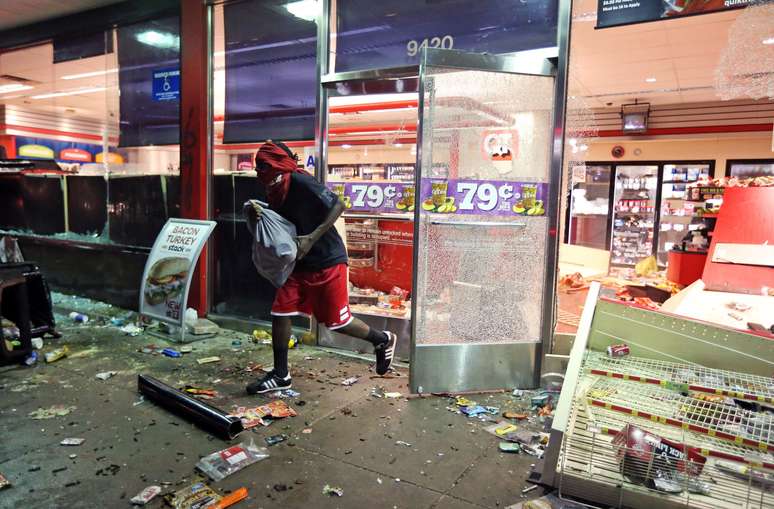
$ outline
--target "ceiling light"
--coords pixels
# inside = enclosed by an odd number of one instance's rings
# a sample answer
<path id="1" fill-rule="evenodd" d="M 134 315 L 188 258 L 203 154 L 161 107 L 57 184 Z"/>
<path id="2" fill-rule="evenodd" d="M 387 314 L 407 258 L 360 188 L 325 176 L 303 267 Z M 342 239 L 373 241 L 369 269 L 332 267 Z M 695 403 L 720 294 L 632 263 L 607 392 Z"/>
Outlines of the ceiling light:
<path id="1" fill-rule="evenodd" d="M 301 0 L 299 1 L 291 2 L 285 5 L 285 9 L 295 17 L 309 21 L 314 21 L 318 18 L 319 8 L 317 0 Z"/>
<path id="2" fill-rule="evenodd" d="M 344 149 L 348 149 L 352 148 L 352 145 L 348 144 L 343 144 L 340 146 Z"/>
<path id="3" fill-rule="evenodd" d="M 93 87 L 91 88 L 83 88 L 69 91 L 65 92 L 58 92 L 32 96 L 31 99 L 43 99 L 66 96 L 85 94 L 98 92 L 106 90 L 106 87 Z"/>
<path id="4" fill-rule="evenodd" d="M 16 83 L 12 84 L 0 85 L 0 94 L 15 92 L 26 90 L 34 88 L 34 87 L 27 85 Z"/>
<path id="5" fill-rule="evenodd" d="M 767 45 L 774 45 L 774 37 L 769 37 L 767 38 L 762 40 L 762 44 Z"/>
<path id="6" fill-rule="evenodd" d="M 179 36 L 176 36 L 170 33 L 151 30 L 137 33 L 135 37 L 141 43 L 159 48 L 169 49 L 174 48 L 179 48 L 180 40 Z"/>
<path id="7" fill-rule="evenodd" d="M 655 77 L 649 77 L 645 79 L 646 82 L 651 83 L 655 83 L 657 81 Z"/>
<path id="8" fill-rule="evenodd" d="M 118 68 L 111 68 L 111 69 L 89 72 L 82 73 L 63 76 L 62 75 L 61 79 L 66 80 L 71 80 L 91 77 L 114 73 L 118 72 Z"/>

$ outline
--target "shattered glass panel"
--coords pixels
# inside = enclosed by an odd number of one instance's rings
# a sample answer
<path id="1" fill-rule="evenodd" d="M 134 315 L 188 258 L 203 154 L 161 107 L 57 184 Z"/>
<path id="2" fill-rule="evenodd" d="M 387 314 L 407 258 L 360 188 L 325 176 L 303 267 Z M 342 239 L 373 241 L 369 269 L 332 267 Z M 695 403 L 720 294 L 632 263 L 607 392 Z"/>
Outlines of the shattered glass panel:
<path id="1" fill-rule="evenodd" d="M 715 81 L 715 88 L 719 97 L 723 100 L 750 98 L 756 99 L 774 98 L 774 44 L 774 3 L 770 0 L 755 0 L 744 9 L 729 28 L 727 45 L 721 56 L 716 72 Z"/>
<path id="2" fill-rule="evenodd" d="M 417 286 L 416 345 L 536 342 L 540 340 L 547 226 L 544 198 L 548 190 L 553 106 L 553 78 L 479 71 L 453 71 L 429 68 L 425 80 L 420 176 L 422 181 L 431 180 L 436 189 L 444 191 L 444 206 L 425 198 L 420 214 L 418 235 Z M 469 189 L 477 189 L 473 198 L 460 192 L 460 181 Z M 521 197 L 506 198 L 511 190 L 522 191 Z M 528 198 L 528 188 L 540 190 L 534 199 Z M 486 185 L 497 193 L 481 192 Z M 498 205 L 486 206 L 489 198 Z M 502 141 L 492 143 L 493 134 Z"/>

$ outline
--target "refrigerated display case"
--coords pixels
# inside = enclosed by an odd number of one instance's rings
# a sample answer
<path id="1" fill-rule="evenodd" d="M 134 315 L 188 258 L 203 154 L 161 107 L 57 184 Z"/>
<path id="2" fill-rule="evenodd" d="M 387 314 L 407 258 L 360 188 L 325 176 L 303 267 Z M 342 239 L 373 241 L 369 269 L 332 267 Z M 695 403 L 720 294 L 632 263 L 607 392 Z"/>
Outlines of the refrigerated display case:
<path id="1" fill-rule="evenodd" d="M 657 261 L 660 266 L 668 265 L 669 252 L 675 245 L 680 243 L 684 236 L 693 228 L 695 203 L 690 201 L 689 190 L 688 186 L 696 182 L 701 178 L 711 176 L 712 165 L 709 161 L 705 163 L 664 164 L 662 171 L 660 204 L 659 208 Z"/>
<path id="2" fill-rule="evenodd" d="M 567 230 L 567 242 L 570 244 L 599 249 L 607 250 L 610 242 L 610 188 L 613 165 L 574 165 L 572 169 L 572 186 L 570 194 L 569 220 Z"/>
<path id="3" fill-rule="evenodd" d="M 657 218 L 659 165 L 618 165 L 615 172 L 611 238 L 611 265 L 628 266 L 633 265 L 642 259 L 653 254 L 655 233 L 654 228 Z"/>

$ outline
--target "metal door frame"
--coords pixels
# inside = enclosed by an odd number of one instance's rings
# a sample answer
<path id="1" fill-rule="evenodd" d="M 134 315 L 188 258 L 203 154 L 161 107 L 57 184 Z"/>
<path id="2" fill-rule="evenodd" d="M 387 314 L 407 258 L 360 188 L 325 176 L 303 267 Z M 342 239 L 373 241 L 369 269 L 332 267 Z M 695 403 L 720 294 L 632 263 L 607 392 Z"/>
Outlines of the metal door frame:
<path id="1" fill-rule="evenodd" d="M 506 55 L 479 54 L 447 49 L 423 48 L 419 67 L 419 89 L 415 189 L 420 190 L 424 143 L 425 74 L 428 67 L 486 71 L 513 74 L 554 77 L 554 103 L 552 147 L 546 147 L 550 152 L 548 180 L 546 254 L 541 335 L 540 341 L 527 343 L 431 345 L 433 352 L 418 356 L 416 340 L 419 249 L 419 240 L 421 208 L 415 206 L 414 225 L 414 256 L 413 263 L 410 377 L 409 382 L 411 393 L 421 393 L 453 390 L 466 391 L 500 388 L 494 386 L 507 383 L 530 387 L 539 386 L 543 353 L 551 351 L 555 312 L 555 288 L 558 247 L 559 192 L 561 188 L 566 86 L 567 41 L 569 34 L 560 31 L 560 41 L 564 40 L 564 45 L 548 50 L 525 51 Z M 498 358 L 513 358 L 511 364 L 521 376 L 516 379 L 507 376 L 500 380 L 493 373 L 490 381 L 485 379 L 488 369 Z M 449 379 L 462 372 L 482 372 L 484 377 L 473 383 L 452 383 Z M 564 17 L 569 31 L 569 6 L 561 1 L 560 28 Z M 424 370 L 433 370 L 441 376 L 423 377 Z"/>

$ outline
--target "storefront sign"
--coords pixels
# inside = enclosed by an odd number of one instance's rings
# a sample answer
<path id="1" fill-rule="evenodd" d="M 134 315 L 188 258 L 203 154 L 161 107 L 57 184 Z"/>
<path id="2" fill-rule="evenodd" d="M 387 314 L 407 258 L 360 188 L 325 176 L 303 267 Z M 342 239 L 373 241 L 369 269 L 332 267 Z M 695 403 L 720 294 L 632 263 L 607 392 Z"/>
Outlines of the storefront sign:
<path id="1" fill-rule="evenodd" d="M 402 212 L 413 211 L 415 188 L 414 184 L 383 182 L 372 183 L 366 182 L 328 182 L 327 187 L 340 197 L 348 210 L 363 212 Z"/>
<path id="2" fill-rule="evenodd" d="M 68 148 L 60 150 L 59 155 L 60 160 L 68 161 L 91 162 L 92 160 L 92 154 L 88 151 L 76 148 Z"/>
<path id="3" fill-rule="evenodd" d="M 43 138 L 20 136 L 16 136 L 15 140 L 18 156 L 26 157 L 50 159 L 55 159 L 59 161 L 74 162 L 90 162 L 94 160 L 94 156 L 102 151 L 102 145 L 78 142 L 55 140 Z"/>
<path id="4" fill-rule="evenodd" d="M 549 186 L 545 183 L 535 183 L 504 181 L 459 180 L 423 178 L 421 183 L 420 202 L 422 209 L 428 212 L 443 214 L 464 214 L 510 216 L 516 215 L 539 216 L 545 215 L 545 203 Z"/>
<path id="5" fill-rule="evenodd" d="M 601 28 L 673 18 L 683 16 L 715 12 L 744 7 L 749 4 L 752 0 L 598 0 L 597 17 L 597 28 Z"/>
<path id="6" fill-rule="evenodd" d="M 163 69 L 156 69 L 152 71 L 152 96 L 154 101 L 163 101 L 178 100 L 180 93 L 180 72 L 179 68 L 167 68 Z"/>
<path id="7" fill-rule="evenodd" d="M 518 145 L 518 131 L 514 130 L 496 130 L 494 131 L 485 131 L 482 138 L 482 152 L 486 159 L 493 161 L 510 161 L 517 155 Z"/>
<path id="8" fill-rule="evenodd" d="M 140 296 L 140 314 L 176 325 L 182 325 L 191 280 L 197 261 L 207 239 L 215 227 L 216 222 L 170 218 L 158 234 L 146 263 L 141 283 Z"/>
<path id="9" fill-rule="evenodd" d="M 18 156 L 23 157 L 50 159 L 54 159 L 54 151 L 49 147 L 37 144 L 27 144 L 16 147 Z"/>

